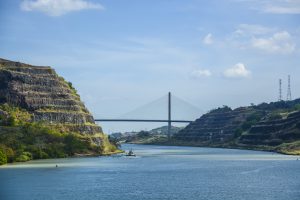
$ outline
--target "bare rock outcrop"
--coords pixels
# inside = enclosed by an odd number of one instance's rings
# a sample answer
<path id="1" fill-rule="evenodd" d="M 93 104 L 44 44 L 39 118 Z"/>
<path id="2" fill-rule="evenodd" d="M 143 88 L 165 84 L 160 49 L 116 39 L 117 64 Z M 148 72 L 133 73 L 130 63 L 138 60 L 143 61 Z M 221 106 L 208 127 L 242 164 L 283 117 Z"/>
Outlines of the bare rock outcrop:
<path id="1" fill-rule="evenodd" d="M 219 108 L 212 111 L 202 116 L 174 135 L 174 139 L 178 141 L 188 142 L 192 142 L 204 145 L 214 143 L 214 144 L 227 142 L 232 140 L 235 136 L 236 129 L 240 126 L 251 113 L 251 109 L 245 108 L 240 108 L 233 110 L 228 107 L 222 107 L 224 108 Z"/>
<path id="2" fill-rule="evenodd" d="M 50 67 L 28 65 L 23 63 L 0 59 L 0 103 L 6 103 L 23 108 L 30 112 L 32 115 L 32 121 L 42 121 L 46 123 L 63 125 L 64 129 L 74 132 L 78 132 L 84 134 L 91 134 L 102 133 L 101 127 L 95 124 L 93 117 L 85 106 L 81 101 L 79 96 L 71 84 L 65 81 L 62 77 L 58 76 L 54 69 Z"/>

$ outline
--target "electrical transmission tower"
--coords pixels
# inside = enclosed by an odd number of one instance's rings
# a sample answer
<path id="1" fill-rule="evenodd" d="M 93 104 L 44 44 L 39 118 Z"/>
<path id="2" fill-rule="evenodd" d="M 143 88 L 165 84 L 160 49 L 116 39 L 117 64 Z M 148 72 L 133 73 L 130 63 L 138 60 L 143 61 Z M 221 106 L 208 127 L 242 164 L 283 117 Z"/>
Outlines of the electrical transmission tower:
<path id="1" fill-rule="evenodd" d="M 290 75 L 288 75 L 288 84 L 287 97 L 287 101 L 291 101 L 292 100 L 291 91 L 290 77 Z"/>
<path id="2" fill-rule="evenodd" d="M 279 94 L 278 101 L 282 101 L 282 81 L 283 80 L 279 79 Z"/>

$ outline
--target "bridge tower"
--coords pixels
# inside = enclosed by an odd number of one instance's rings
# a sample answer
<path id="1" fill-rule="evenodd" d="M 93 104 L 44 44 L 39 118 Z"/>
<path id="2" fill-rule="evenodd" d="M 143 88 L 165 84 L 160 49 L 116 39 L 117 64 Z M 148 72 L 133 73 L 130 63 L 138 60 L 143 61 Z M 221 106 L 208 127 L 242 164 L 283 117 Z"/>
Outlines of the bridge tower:
<path id="1" fill-rule="evenodd" d="M 168 95 L 168 140 L 170 140 L 171 134 L 171 92 L 169 92 Z"/>

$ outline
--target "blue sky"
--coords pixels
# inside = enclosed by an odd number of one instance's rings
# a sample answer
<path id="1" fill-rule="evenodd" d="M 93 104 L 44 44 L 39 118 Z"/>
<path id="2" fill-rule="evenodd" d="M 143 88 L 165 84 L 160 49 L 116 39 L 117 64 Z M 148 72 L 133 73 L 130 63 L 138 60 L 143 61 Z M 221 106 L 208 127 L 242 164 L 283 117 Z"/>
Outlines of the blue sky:
<path id="1" fill-rule="evenodd" d="M 0 57 L 32 64 L 52 66 L 61 75 L 74 84 L 90 111 L 97 117 L 117 117 L 166 94 L 169 91 L 195 105 L 205 112 L 213 108 L 224 105 L 234 107 L 262 102 L 276 101 L 278 97 L 278 79 L 283 78 L 283 96 L 286 97 L 287 75 L 291 73 L 292 85 L 292 98 L 300 97 L 300 91 L 295 89 L 300 85 L 300 79 L 296 76 L 300 75 L 300 0 L 294 0 L 144 0 L 8 0 L 0 0 Z M 113 131 L 120 125 L 104 125 Z"/>

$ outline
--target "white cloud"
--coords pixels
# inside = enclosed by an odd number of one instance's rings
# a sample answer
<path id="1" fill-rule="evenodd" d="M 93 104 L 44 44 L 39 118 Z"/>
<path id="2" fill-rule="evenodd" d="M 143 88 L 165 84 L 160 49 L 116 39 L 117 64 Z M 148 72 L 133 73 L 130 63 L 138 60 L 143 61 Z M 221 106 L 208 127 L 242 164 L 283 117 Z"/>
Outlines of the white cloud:
<path id="1" fill-rule="evenodd" d="M 208 45 L 213 43 L 213 41 L 212 34 L 210 33 L 206 35 L 203 40 L 203 43 Z"/>
<path id="2" fill-rule="evenodd" d="M 261 35 L 269 33 L 273 31 L 274 29 L 267 27 L 255 24 L 240 24 L 235 32 L 236 34 L 241 35 Z"/>
<path id="3" fill-rule="evenodd" d="M 97 3 L 92 3 L 85 0 L 24 0 L 21 4 L 21 9 L 24 11 L 37 11 L 42 12 L 50 16 L 60 16 L 67 13 L 75 11 L 85 10 L 90 9 L 94 9 L 103 10 L 104 8 L 101 4 Z"/>
<path id="4" fill-rule="evenodd" d="M 251 74 L 251 72 L 250 71 L 246 69 L 245 65 L 242 63 L 238 63 L 232 67 L 225 70 L 223 74 L 224 74 L 225 77 L 230 78 L 246 78 L 250 76 Z"/>
<path id="5" fill-rule="evenodd" d="M 196 70 L 191 73 L 191 77 L 195 78 L 208 77 L 212 75 L 213 74 L 209 71 L 211 70 L 203 69 L 205 70 L 199 69 L 201 70 Z"/>
<path id="6" fill-rule="evenodd" d="M 266 13 L 279 14 L 300 14 L 300 1 L 298 0 L 234 0 L 243 3 L 249 4 L 250 7 L 255 9 Z"/>
<path id="7" fill-rule="evenodd" d="M 269 2 L 264 6 L 263 11 L 268 13 L 279 14 L 300 14 L 300 1 L 298 0 L 274 0 L 270 2 Z"/>
<path id="8" fill-rule="evenodd" d="M 296 46 L 292 39 L 291 35 L 286 31 L 281 31 L 283 32 L 278 32 L 273 34 L 271 37 L 265 38 L 256 38 L 254 37 L 251 41 L 251 43 L 252 47 L 269 53 L 275 53 L 288 54 L 294 52 Z"/>
<path id="9" fill-rule="evenodd" d="M 275 28 L 268 27 L 255 24 L 240 24 L 237 29 L 233 33 L 231 38 L 231 42 L 238 45 L 239 49 L 253 49 L 261 51 L 268 53 L 277 54 L 289 54 L 293 53 L 296 49 L 296 43 L 295 38 L 292 37 L 290 33 L 284 30 L 279 30 Z"/>

